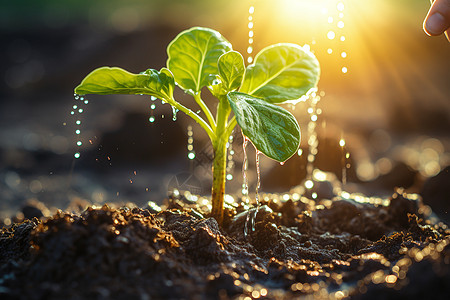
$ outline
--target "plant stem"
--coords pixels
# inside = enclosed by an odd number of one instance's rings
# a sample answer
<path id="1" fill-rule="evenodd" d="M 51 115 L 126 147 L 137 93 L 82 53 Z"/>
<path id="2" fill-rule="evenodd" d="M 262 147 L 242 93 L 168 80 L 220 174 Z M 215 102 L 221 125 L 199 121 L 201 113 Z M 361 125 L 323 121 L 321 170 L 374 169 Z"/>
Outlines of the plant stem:
<path id="1" fill-rule="evenodd" d="M 207 122 L 197 114 L 188 108 L 184 106 L 172 98 L 173 99 L 164 99 L 164 102 L 165 101 L 180 111 L 184 112 L 187 115 L 193 119 L 205 130 L 209 137 L 212 142 L 216 139 L 216 134 Z"/>
<path id="2" fill-rule="evenodd" d="M 211 112 L 204 102 L 201 98 L 201 92 L 199 92 L 193 95 L 193 96 L 196 102 L 200 107 L 206 116 L 208 121 L 209 121 L 210 126 L 214 131 L 216 127 L 216 123 L 213 116 Z"/>
<path id="3" fill-rule="evenodd" d="M 237 124 L 236 118 L 237 117 L 233 116 L 228 123 L 226 128 L 226 132 L 227 136 L 230 136 L 233 130 Z"/>
<path id="4" fill-rule="evenodd" d="M 226 171 L 227 153 L 227 149 L 226 145 L 228 140 L 229 134 L 227 136 L 227 122 L 231 109 L 226 97 L 221 97 L 217 110 L 217 116 L 216 139 L 213 143 L 214 150 L 213 173 L 212 198 L 212 210 L 211 214 L 217 221 L 220 226 L 223 222 L 223 207 L 225 191 Z"/>

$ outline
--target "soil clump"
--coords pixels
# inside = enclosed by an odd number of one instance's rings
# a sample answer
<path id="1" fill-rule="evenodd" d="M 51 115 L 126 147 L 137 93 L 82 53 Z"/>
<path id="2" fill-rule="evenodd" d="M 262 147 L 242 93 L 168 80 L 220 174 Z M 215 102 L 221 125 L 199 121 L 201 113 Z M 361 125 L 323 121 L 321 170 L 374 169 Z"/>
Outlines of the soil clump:
<path id="1" fill-rule="evenodd" d="M 265 197 L 256 215 L 255 225 L 244 232 L 248 212 L 241 202 L 226 205 L 224 226 L 220 228 L 215 219 L 208 217 L 209 207 L 189 200 L 183 196 L 167 200 L 161 209 L 154 204 L 143 208 L 116 207 L 91 207 L 80 213 L 58 212 L 48 219 L 29 208 L 30 216 L 39 216 L 3 228 L 0 233 L 0 299 L 245 299 L 288 299 L 306 297 L 321 299 L 407 299 L 420 298 L 447 299 L 450 292 L 450 231 L 444 223 L 438 221 L 416 195 L 408 195 L 399 190 L 388 199 L 354 197 L 315 201 L 305 198 L 284 200 Z"/>

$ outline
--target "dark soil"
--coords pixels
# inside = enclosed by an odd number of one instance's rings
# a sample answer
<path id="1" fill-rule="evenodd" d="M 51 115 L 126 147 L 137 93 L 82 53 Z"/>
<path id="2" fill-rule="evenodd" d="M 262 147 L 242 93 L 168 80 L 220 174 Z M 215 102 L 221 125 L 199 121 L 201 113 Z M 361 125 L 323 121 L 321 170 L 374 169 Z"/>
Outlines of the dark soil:
<path id="1" fill-rule="evenodd" d="M 250 299 L 288 299 L 304 297 L 323 299 L 447 299 L 450 292 L 450 232 L 444 223 L 436 223 L 430 209 L 414 196 L 398 191 L 389 199 L 360 198 L 356 200 L 339 198 L 317 202 L 307 199 L 280 201 L 276 196 L 266 197 L 258 211 L 254 230 L 250 227 L 248 235 L 244 235 L 247 214 L 242 204 L 227 205 L 224 227 L 220 227 L 213 218 L 205 218 L 208 208 L 183 197 L 167 200 L 161 212 L 155 205 L 144 208 L 111 208 L 106 205 L 100 208 L 89 208 L 80 214 L 59 212 L 51 218 L 27 219 L 1 231 L 0 240 L 0 299 Z"/>

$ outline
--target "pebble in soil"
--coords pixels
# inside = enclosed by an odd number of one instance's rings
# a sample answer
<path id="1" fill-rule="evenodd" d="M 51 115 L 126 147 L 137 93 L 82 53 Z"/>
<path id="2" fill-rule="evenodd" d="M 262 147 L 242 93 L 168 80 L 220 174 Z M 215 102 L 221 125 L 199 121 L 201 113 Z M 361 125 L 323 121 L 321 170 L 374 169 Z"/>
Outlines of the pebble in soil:
<path id="1" fill-rule="evenodd" d="M 108 206 L 89 208 L 80 214 L 59 211 L 52 217 L 27 219 L 8 228 L 4 227 L 0 233 L 0 295 L 2 299 L 66 299 L 183 298 L 207 299 L 216 298 L 245 298 L 288 299 L 305 295 L 317 298 L 341 299 L 348 296 L 357 299 L 383 298 L 388 299 L 423 297 L 432 292 L 434 299 L 444 298 L 449 294 L 450 233 L 445 224 L 430 222 L 431 211 L 414 195 L 408 195 L 399 190 L 391 197 L 377 202 L 355 197 L 341 198 L 316 202 L 303 197 L 299 200 L 262 196 L 261 206 L 256 215 L 255 230 L 246 238 L 243 233 L 247 213 L 242 204 L 228 202 L 225 212 L 225 221 L 222 229 L 213 218 L 208 218 L 209 209 L 207 201 L 201 197 L 196 201 L 182 195 L 168 199 L 161 209 L 151 202 L 147 208 L 112 208 Z"/>

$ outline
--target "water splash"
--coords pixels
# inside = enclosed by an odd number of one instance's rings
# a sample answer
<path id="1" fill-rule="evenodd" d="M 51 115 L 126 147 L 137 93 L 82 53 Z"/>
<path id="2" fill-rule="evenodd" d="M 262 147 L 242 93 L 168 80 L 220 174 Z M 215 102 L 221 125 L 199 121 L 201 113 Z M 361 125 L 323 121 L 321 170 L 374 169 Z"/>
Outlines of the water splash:
<path id="1" fill-rule="evenodd" d="M 314 170 L 314 164 L 315 158 L 318 152 L 318 148 L 317 129 L 316 131 L 317 126 L 318 116 L 322 112 L 317 107 L 320 100 L 320 96 L 313 92 L 308 99 L 308 107 L 307 111 L 309 116 L 308 128 L 307 133 L 308 131 L 308 145 L 307 164 L 306 168 L 307 174 L 306 176 L 305 187 L 307 182 L 313 183 L 312 179 L 312 175 Z"/>
<path id="2" fill-rule="evenodd" d="M 262 153 L 255 148 L 256 154 L 256 163 L 257 177 L 257 181 L 255 189 L 255 207 L 247 210 L 246 220 L 244 224 L 244 237 L 247 239 L 249 236 L 250 232 L 254 232 L 256 229 L 255 224 L 256 226 L 256 219 L 259 209 L 260 211 L 261 205 L 259 199 L 259 190 L 261 181 L 260 170 L 260 154 Z M 244 141 L 244 155 L 243 171 L 244 183 L 243 185 L 247 195 L 248 197 L 248 179 L 246 174 L 248 167 L 244 167 L 248 165 L 248 160 L 246 151 L 246 147 L 248 142 L 248 138 L 243 135 Z M 247 196 L 247 203 L 249 202 Z"/>
<path id="3" fill-rule="evenodd" d="M 233 130 L 228 139 L 227 147 L 228 149 L 227 165 L 226 170 L 227 176 L 226 174 L 226 178 L 229 182 L 230 181 L 233 179 L 233 174 L 234 166 L 235 164 L 233 160 L 233 156 L 235 152 L 233 149 L 233 144 L 234 138 L 233 133 L 234 135 L 234 130 Z"/>
<path id="4" fill-rule="evenodd" d="M 254 29 L 253 31 L 254 23 L 254 14 L 255 8 L 254 3 L 251 3 L 251 4 L 248 11 L 249 15 L 248 16 L 248 22 L 247 26 L 249 30 L 248 33 L 248 40 L 247 55 L 248 53 L 247 59 L 247 63 L 249 63 L 249 64 L 253 62 L 253 51 Z"/>
<path id="5" fill-rule="evenodd" d="M 244 237 L 247 239 L 249 236 L 250 232 L 255 232 L 256 228 L 256 220 L 258 212 L 261 206 L 259 199 L 260 177 L 260 159 L 259 159 L 261 152 L 259 151 L 255 148 L 256 152 L 256 160 L 257 178 L 257 182 L 255 190 L 255 194 L 256 206 L 253 208 L 248 210 L 246 220 L 244 226 Z"/>
<path id="6" fill-rule="evenodd" d="M 77 94 L 74 94 L 75 105 L 72 105 L 72 110 L 70 111 L 70 115 L 75 118 L 75 119 L 74 123 L 76 127 L 75 128 L 76 141 L 75 143 L 78 149 L 77 150 L 74 154 L 74 158 L 77 159 L 81 157 L 81 153 L 79 149 L 83 144 L 81 127 L 82 121 L 78 115 L 84 113 L 84 109 L 82 108 L 83 104 L 85 107 L 89 102 L 85 97 Z"/>
<path id="7" fill-rule="evenodd" d="M 260 206 L 259 195 L 259 191 L 261 182 L 260 169 L 260 154 L 262 153 L 255 148 L 256 152 L 256 162 L 257 178 L 257 182 L 255 190 L 255 194 L 256 204 L 258 208 Z"/>
<path id="8" fill-rule="evenodd" d="M 172 120 L 175 121 L 177 120 L 177 114 L 179 110 L 173 106 L 172 105 L 172 110 L 173 116 Z"/>
<path id="9" fill-rule="evenodd" d="M 242 173 L 243 178 L 242 191 L 242 198 L 243 202 L 248 203 L 248 180 L 247 175 L 248 163 L 248 159 L 246 149 L 249 140 L 242 132 L 243 140 L 243 154 Z"/>
<path id="10" fill-rule="evenodd" d="M 347 152 L 346 147 L 346 142 L 344 138 L 341 138 L 339 142 L 339 144 L 341 148 L 341 157 L 342 175 L 342 185 L 345 186 L 347 182 L 347 165 L 348 165 L 347 161 L 350 156 L 349 152 Z"/>
<path id="11" fill-rule="evenodd" d="M 150 114 L 149 121 L 150 123 L 154 123 L 156 119 L 154 115 L 154 110 L 156 109 L 156 105 L 155 100 L 157 100 L 157 98 L 153 96 L 151 96 L 150 99 L 152 102 L 150 106 Z"/>
<path id="12" fill-rule="evenodd" d="M 196 157 L 193 145 L 194 140 L 193 135 L 193 129 L 191 125 L 188 125 L 187 130 L 188 139 L 187 142 L 188 155 L 187 155 L 190 161 L 191 159 L 191 161 Z M 192 164 L 191 166 L 191 170 L 193 168 Z"/>
<path id="13" fill-rule="evenodd" d="M 326 51 L 330 56 L 334 53 L 338 56 L 341 61 L 340 71 L 344 74 L 348 73 L 349 70 L 346 64 L 346 58 L 348 57 L 348 53 L 345 50 L 345 43 L 346 39 L 345 32 L 345 5 L 343 1 L 338 1 L 336 4 L 335 9 L 325 10 L 323 12 L 326 16 L 326 21 L 329 26 L 326 35 L 326 37 L 330 44 Z"/>

